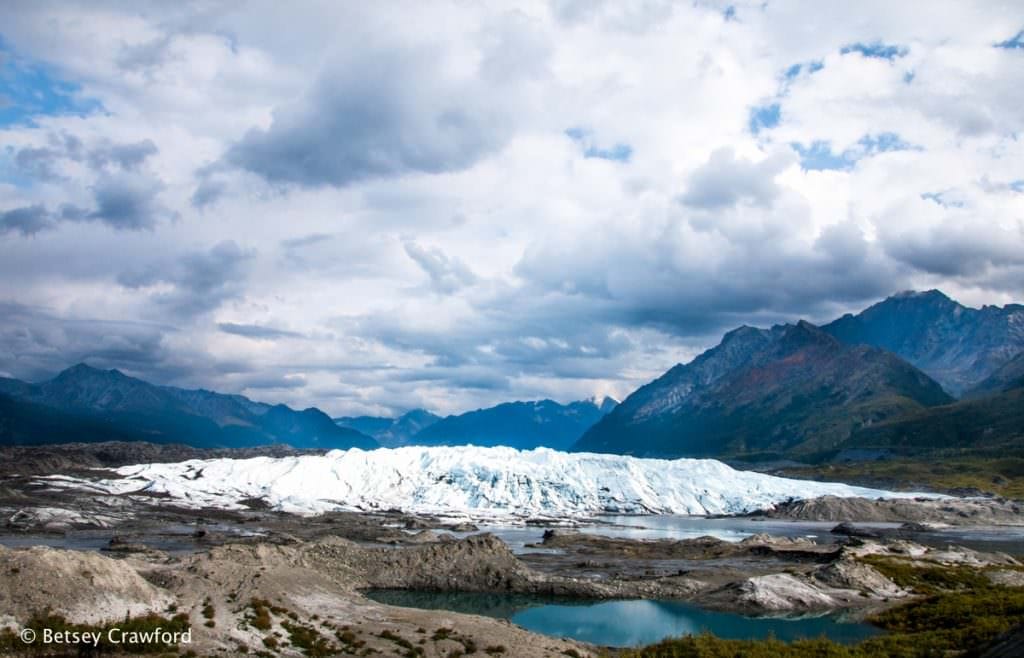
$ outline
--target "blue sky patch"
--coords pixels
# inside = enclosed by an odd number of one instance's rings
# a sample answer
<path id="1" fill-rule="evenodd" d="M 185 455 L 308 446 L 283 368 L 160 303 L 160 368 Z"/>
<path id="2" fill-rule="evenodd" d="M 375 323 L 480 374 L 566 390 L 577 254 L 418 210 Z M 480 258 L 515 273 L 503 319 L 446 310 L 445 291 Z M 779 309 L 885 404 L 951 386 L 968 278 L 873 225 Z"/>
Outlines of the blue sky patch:
<path id="1" fill-rule="evenodd" d="M 1020 193 L 1024 193 L 1024 179 L 1016 180 L 1009 183 L 1010 188 L 1016 192 Z"/>
<path id="2" fill-rule="evenodd" d="M 1021 30 L 1012 38 L 1002 42 L 995 44 L 995 47 L 1005 49 L 1024 49 L 1024 30 Z"/>
<path id="3" fill-rule="evenodd" d="M 844 46 L 840 49 L 840 53 L 845 55 L 854 52 L 860 53 L 863 57 L 885 59 L 890 61 L 904 56 L 909 52 L 906 47 L 883 43 L 877 41 L 869 43 L 855 43 Z"/>
<path id="4" fill-rule="evenodd" d="M 633 150 L 631 146 L 627 144 L 618 143 L 610 148 L 587 147 L 584 151 L 584 158 L 594 158 L 624 162 L 628 162 L 631 157 Z"/>
<path id="5" fill-rule="evenodd" d="M 583 148 L 583 157 L 589 159 L 601 159 L 622 162 L 629 162 L 633 153 L 633 148 L 629 144 L 621 143 L 616 143 L 609 147 L 598 146 L 595 141 L 591 130 L 579 127 L 573 127 L 564 131 L 567 136 Z"/>
<path id="6" fill-rule="evenodd" d="M 735 6 L 729 5 L 723 12 L 723 16 L 726 21 L 736 20 L 736 10 Z"/>
<path id="7" fill-rule="evenodd" d="M 587 136 L 591 134 L 590 131 L 584 129 L 579 127 L 574 127 L 566 130 L 565 134 L 573 140 L 579 142 L 583 141 Z"/>
<path id="8" fill-rule="evenodd" d="M 34 125 L 33 117 L 61 115 L 87 115 L 102 108 L 98 100 L 82 97 L 80 85 L 60 78 L 51 67 L 17 56 L 0 37 L 0 127 L 22 124 Z"/>
<path id="9" fill-rule="evenodd" d="M 820 60 L 813 60 L 808 62 L 794 64 L 785 70 L 784 77 L 787 80 L 791 80 L 797 77 L 805 70 L 808 74 L 812 74 L 824 68 L 824 63 Z"/>
<path id="10" fill-rule="evenodd" d="M 781 116 L 781 109 L 779 103 L 773 103 L 773 104 L 752 108 L 749 121 L 749 127 L 752 134 L 756 135 L 763 129 L 768 129 L 773 128 L 779 124 Z"/>
<path id="11" fill-rule="evenodd" d="M 833 152 L 830 141 L 824 140 L 817 140 L 808 145 L 793 142 L 791 146 L 800 156 L 802 168 L 806 170 L 849 170 L 861 159 L 881 153 L 922 149 L 905 141 L 895 133 L 888 132 L 872 135 L 865 135 L 852 147 L 838 154 Z"/>
<path id="12" fill-rule="evenodd" d="M 797 143 L 791 143 L 792 148 L 800 155 L 801 167 L 806 170 L 847 170 L 853 167 L 855 160 L 845 157 L 846 153 L 836 155 L 832 152 L 830 142 L 823 140 L 817 140 L 807 146 Z"/>

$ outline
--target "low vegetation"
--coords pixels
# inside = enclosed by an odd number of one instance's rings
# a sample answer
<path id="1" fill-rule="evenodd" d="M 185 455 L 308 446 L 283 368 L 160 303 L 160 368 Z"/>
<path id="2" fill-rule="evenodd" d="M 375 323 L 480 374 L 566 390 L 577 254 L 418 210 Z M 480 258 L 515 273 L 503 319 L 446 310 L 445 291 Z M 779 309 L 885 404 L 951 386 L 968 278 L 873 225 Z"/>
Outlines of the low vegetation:
<path id="1" fill-rule="evenodd" d="M 291 645 L 307 656 L 332 656 L 339 653 L 339 648 L 326 638 L 314 627 L 294 621 L 284 620 L 281 625 L 288 634 Z"/>
<path id="2" fill-rule="evenodd" d="M 790 477 L 835 481 L 894 489 L 913 490 L 926 488 L 937 491 L 975 490 L 991 493 L 1008 498 L 1024 500 L 1024 457 L 984 457 L 943 454 L 929 459 L 898 459 L 803 466 L 786 469 L 781 474 Z"/>
<path id="3" fill-rule="evenodd" d="M 888 558 L 867 558 L 869 563 L 901 586 L 914 589 L 921 597 L 873 616 L 870 621 L 885 630 L 885 634 L 848 646 L 824 638 L 808 639 L 787 643 L 772 639 L 758 641 L 726 640 L 707 634 L 668 640 L 639 649 L 622 651 L 614 655 L 618 658 L 923 658 L 979 655 L 984 647 L 1000 635 L 1021 624 L 1024 619 L 1024 590 L 991 584 L 984 571 L 965 567 L 915 566 L 904 560 Z"/>

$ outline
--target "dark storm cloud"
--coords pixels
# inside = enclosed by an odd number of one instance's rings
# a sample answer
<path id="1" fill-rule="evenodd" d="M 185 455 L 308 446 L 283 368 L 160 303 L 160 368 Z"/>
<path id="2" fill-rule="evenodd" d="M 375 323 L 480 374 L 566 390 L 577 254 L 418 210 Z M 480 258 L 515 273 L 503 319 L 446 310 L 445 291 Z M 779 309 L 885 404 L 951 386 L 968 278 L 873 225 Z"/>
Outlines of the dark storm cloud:
<path id="1" fill-rule="evenodd" d="M 203 208 L 217 201 L 226 192 L 227 188 L 226 183 L 204 176 L 191 197 L 191 204 L 198 208 Z"/>
<path id="2" fill-rule="evenodd" d="M 14 159 L 15 164 L 22 173 L 43 181 L 52 181 L 60 178 L 56 168 L 59 161 L 66 158 L 76 161 L 80 161 L 82 157 L 82 145 L 80 140 L 72 135 L 49 135 L 49 146 L 39 147 L 27 147 L 19 149 L 15 154 Z"/>
<path id="3" fill-rule="evenodd" d="M 0 234 L 16 232 L 26 236 L 30 236 L 53 227 L 53 221 L 49 213 L 44 206 L 38 204 L 31 206 L 17 208 L 0 213 Z"/>
<path id="4" fill-rule="evenodd" d="M 451 258 L 438 248 L 424 248 L 413 242 L 407 242 L 404 246 L 407 254 L 430 278 L 432 287 L 437 293 L 450 294 L 476 282 L 477 278 L 465 263 L 456 258 Z"/>
<path id="5" fill-rule="evenodd" d="M 221 332 L 259 340 L 272 340 L 280 338 L 292 338 L 302 336 L 298 333 L 254 324 L 220 323 L 217 325 Z"/>
<path id="6" fill-rule="evenodd" d="M 59 172 L 59 164 L 65 160 L 77 163 L 83 163 L 95 170 L 100 171 L 114 167 L 127 171 L 136 170 L 150 157 L 158 153 L 158 149 L 152 140 L 147 139 L 137 142 L 116 143 L 109 140 L 102 140 L 87 148 L 77 136 L 65 133 L 49 135 L 46 146 L 38 147 L 25 147 L 17 150 L 14 156 L 14 163 L 22 173 L 42 181 L 56 181 L 62 178 Z"/>
<path id="7" fill-rule="evenodd" d="M 763 326 L 805 318 L 818 322 L 832 320 L 850 307 L 873 302 L 906 284 L 905 271 L 895 266 L 851 223 L 828 226 L 809 249 L 793 240 L 783 228 L 772 229 L 783 236 L 768 250 L 758 238 L 722 244 L 722 256 L 712 267 L 697 263 L 691 268 L 676 257 L 687 248 L 677 239 L 634 241 L 620 235 L 596 233 L 593 239 L 568 245 L 545 243 L 528 252 L 516 269 L 522 285 L 499 288 L 488 296 L 472 299 L 473 313 L 463 321 L 436 327 L 384 312 L 357 318 L 344 327 L 345 332 L 393 349 L 429 356 L 430 364 L 416 371 L 387 374 L 394 381 L 438 381 L 453 389 L 512 386 L 514 377 L 545 377 L 561 379 L 621 379 L 636 375 L 638 355 L 653 355 L 655 368 L 672 366 L 666 347 L 699 349 L 717 342 L 723 332 L 744 323 Z M 707 234 L 689 235 L 685 240 L 707 240 Z"/>
<path id="8" fill-rule="evenodd" d="M 508 136 L 505 120 L 491 96 L 501 90 L 487 90 L 478 83 L 453 80 L 443 77 L 441 54 L 433 50 L 390 50 L 364 53 L 359 59 L 327 68 L 304 98 L 289 106 L 278 108 L 269 129 L 252 129 L 226 153 L 226 161 L 276 183 L 291 183 L 308 186 L 344 186 L 363 180 L 414 172 L 437 173 L 464 169 L 500 147 Z"/>
<path id="9" fill-rule="evenodd" d="M 164 186 L 159 181 L 139 175 L 129 174 L 103 175 L 94 186 L 96 209 L 88 215 L 88 219 L 100 220 L 116 229 L 127 230 L 152 229 L 160 217 L 166 213 L 157 200 L 157 196 Z"/>
<path id="10" fill-rule="evenodd" d="M 397 382 L 408 383 L 427 383 L 463 389 L 471 389 L 491 391 L 504 391 L 510 388 L 510 378 L 500 370 L 492 367 L 464 366 L 455 367 L 430 366 L 422 368 L 394 373 L 390 376 Z"/>
<path id="11" fill-rule="evenodd" d="M 905 232 L 887 231 L 883 233 L 884 247 L 889 256 L 918 270 L 942 276 L 973 279 L 975 284 L 984 283 L 985 275 L 1000 268 L 1024 265 L 1024 224 L 1019 224 L 1016 231 L 993 226 L 989 231 L 980 231 L 973 222 L 961 225 L 950 222 L 944 222 L 917 232 Z M 1019 292 L 1022 282 L 1018 278 L 1007 292 Z M 993 282 L 1001 278 L 996 272 L 996 277 Z"/>
<path id="12" fill-rule="evenodd" d="M 688 180 L 687 190 L 680 200 L 684 205 L 701 208 L 714 209 L 731 206 L 743 200 L 761 206 L 769 206 L 780 192 L 774 179 L 793 159 L 780 153 L 758 162 L 737 158 L 732 148 L 721 148 L 712 153 L 707 163 L 695 170 Z"/>
<path id="13" fill-rule="evenodd" d="M 171 357 L 163 344 L 164 337 L 170 329 L 165 326 L 136 322 L 122 322 L 62 316 L 46 308 L 10 303 L 0 303 L 0 313 L 6 320 L 0 324 L 0 369 L 9 372 L 16 377 L 32 381 L 44 379 L 76 363 L 87 361 L 98 367 L 119 368 L 132 371 L 154 373 L 162 371 Z"/>
<path id="14" fill-rule="evenodd" d="M 784 225 L 767 229 L 773 238 L 768 249 L 755 235 L 745 239 L 718 237 L 684 231 L 680 233 L 669 232 L 653 242 L 635 240 L 623 235 L 604 235 L 571 245 L 539 244 L 528 250 L 515 270 L 528 285 L 521 294 L 539 297 L 555 294 L 575 302 L 570 307 L 564 300 L 547 309 L 562 330 L 574 323 L 599 322 L 625 327 L 651 327 L 680 337 L 712 335 L 756 319 L 763 322 L 821 318 L 838 305 L 878 299 L 905 282 L 905 275 L 865 240 L 857 227 L 843 224 L 827 228 L 809 251 Z M 690 262 L 685 253 L 714 252 L 709 262 Z"/>
<path id="15" fill-rule="evenodd" d="M 83 208 L 68 204 L 62 205 L 59 211 L 51 211 L 41 204 L 10 210 L 0 215 L 0 233 L 16 231 L 28 236 L 54 228 L 62 221 L 99 221 L 119 230 L 152 229 L 160 219 L 172 215 L 157 199 L 164 187 L 161 181 L 136 171 L 147 158 L 157 153 L 157 148 L 151 140 L 129 143 L 115 143 L 105 139 L 87 148 L 80 139 L 68 134 L 50 134 L 46 147 L 28 147 L 20 149 L 14 154 L 14 163 L 21 172 L 38 181 L 57 182 L 66 180 L 60 172 L 60 163 L 67 161 L 84 164 L 99 174 L 92 190 L 95 208 Z"/>
<path id="16" fill-rule="evenodd" d="M 0 326 L 0 371 L 29 382 L 42 381 L 75 364 L 84 362 L 94 367 L 106 369 L 114 368 L 156 384 L 204 387 L 231 392 L 243 389 L 233 381 L 249 377 L 269 383 L 274 374 L 263 371 L 254 374 L 251 364 L 222 359 L 213 354 L 169 344 L 168 340 L 180 330 L 165 324 L 97 319 L 88 317 L 68 315 L 43 307 L 0 302 L 0 316 L 6 319 Z M 300 385 L 297 379 L 281 373 L 278 388 L 288 384 Z"/>
<path id="17" fill-rule="evenodd" d="M 509 291 L 477 306 L 472 317 L 453 325 L 429 329 L 409 324 L 390 312 L 369 315 L 350 321 L 343 331 L 397 350 L 422 354 L 430 358 L 429 366 L 386 374 L 388 381 L 422 381 L 443 382 L 452 388 L 501 389 L 509 387 L 511 378 L 525 375 L 573 378 L 613 378 L 629 366 L 625 357 L 638 345 L 618 327 L 595 314 L 595 305 L 585 300 L 537 291 Z"/>
<path id="18" fill-rule="evenodd" d="M 233 241 L 224 241 L 205 251 L 189 253 L 170 263 L 164 263 L 142 271 L 124 272 L 118 278 L 118 282 L 126 288 L 137 289 L 155 287 L 161 284 L 170 286 L 170 290 L 160 289 L 150 293 L 150 299 L 159 307 L 175 318 L 188 319 L 215 310 L 226 302 L 244 296 L 248 263 L 254 256 L 253 251 L 243 250 Z"/>
<path id="19" fill-rule="evenodd" d="M 145 162 L 147 158 L 158 153 L 156 145 L 150 140 L 146 139 L 140 142 L 119 144 L 105 143 L 91 150 L 88 155 L 89 164 L 97 169 L 114 164 L 125 170 L 135 169 Z"/>
<path id="20" fill-rule="evenodd" d="M 0 234 L 14 232 L 27 236 L 56 228 L 60 222 L 100 222 L 118 230 L 129 231 L 152 230 L 160 220 L 173 215 L 156 198 L 164 186 L 160 181 L 136 174 L 120 174 L 115 176 L 102 176 L 93 189 L 96 206 L 92 209 L 65 204 L 57 211 L 52 211 L 40 204 L 17 208 L 0 213 Z"/>

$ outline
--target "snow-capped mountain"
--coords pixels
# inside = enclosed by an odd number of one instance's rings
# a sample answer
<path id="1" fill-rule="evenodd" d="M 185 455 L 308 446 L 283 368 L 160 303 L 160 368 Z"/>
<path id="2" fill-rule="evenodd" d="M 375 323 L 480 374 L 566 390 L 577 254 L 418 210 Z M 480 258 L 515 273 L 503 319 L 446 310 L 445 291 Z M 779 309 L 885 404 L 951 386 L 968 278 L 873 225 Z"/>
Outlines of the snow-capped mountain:
<path id="1" fill-rule="evenodd" d="M 116 470 L 121 478 L 87 483 L 66 478 L 53 479 L 54 486 L 98 486 L 115 494 L 142 490 L 171 496 L 177 503 L 189 506 L 241 507 L 243 499 L 262 498 L 276 509 L 299 514 L 314 514 L 334 509 L 368 510 L 399 509 L 410 513 L 464 515 L 476 518 L 581 517 L 612 513 L 708 515 L 744 513 L 769 508 L 782 501 L 822 496 L 905 497 L 909 495 L 838 484 L 787 479 L 734 469 L 719 461 L 691 459 L 664 460 L 584 453 L 563 453 L 544 448 L 523 451 L 502 447 L 406 447 L 395 449 L 332 451 L 322 456 L 271 458 L 194 460 L 178 463 L 125 466 Z"/>

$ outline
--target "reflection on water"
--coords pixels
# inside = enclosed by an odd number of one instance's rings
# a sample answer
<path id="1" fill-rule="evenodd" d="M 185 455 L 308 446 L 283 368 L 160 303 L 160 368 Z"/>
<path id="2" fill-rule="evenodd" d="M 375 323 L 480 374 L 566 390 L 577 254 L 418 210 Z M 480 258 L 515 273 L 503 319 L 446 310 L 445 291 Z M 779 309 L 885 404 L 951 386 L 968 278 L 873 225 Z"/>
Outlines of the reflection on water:
<path id="1" fill-rule="evenodd" d="M 843 623 L 835 616 L 792 618 L 753 618 L 731 613 L 710 611 L 691 604 L 667 601 L 631 600 L 595 602 L 515 595 L 421 592 L 398 590 L 372 590 L 365 593 L 369 598 L 385 604 L 426 609 L 440 609 L 507 619 L 531 631 L 558 637 L 567 637 L 600 645 L 625 647 L 654 643 L 668 637 L 709 632 L 719 637 L 731 639 L 762 639 L 771 636 L 784 641 L 824 636 L 841 643 L 854 643 L 880 633 L 878 629 L 865 624 Z"/>

